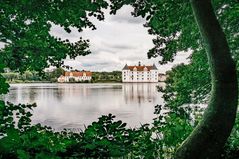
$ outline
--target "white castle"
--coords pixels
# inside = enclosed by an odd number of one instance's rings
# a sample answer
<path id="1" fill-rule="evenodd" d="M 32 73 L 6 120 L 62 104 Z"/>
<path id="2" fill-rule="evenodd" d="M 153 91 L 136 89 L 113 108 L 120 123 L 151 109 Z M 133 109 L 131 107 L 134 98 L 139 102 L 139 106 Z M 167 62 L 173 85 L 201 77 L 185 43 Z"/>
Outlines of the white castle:
<path id="1" fill-rule="evenodd" d="M 126 64 L 123 69 L 122 72 L 122 82 L 158 82 L 159 79 L 158 76 L 159 73 L 157 68 L 154 63 L 152 66 L 149 66 L 141 65 L 140 61 L 138 65 L 139 66 L 129 66 Z"/>

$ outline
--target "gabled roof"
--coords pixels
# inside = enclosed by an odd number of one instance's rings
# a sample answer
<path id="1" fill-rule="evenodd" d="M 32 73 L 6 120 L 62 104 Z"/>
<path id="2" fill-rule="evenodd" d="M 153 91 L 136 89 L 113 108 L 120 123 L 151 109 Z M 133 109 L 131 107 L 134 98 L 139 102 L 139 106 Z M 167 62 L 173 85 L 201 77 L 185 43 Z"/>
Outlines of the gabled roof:
<path id="1" fill-rule="evenodd" d="M 123 69 L 124 70 L 128 70 L 128 65 L 126 64 Z"/>
<path id="2" fill-rule="evenodd" d="M 155 64 L 151 66 L 129 66 L 126 64 L 123 69 L 124 70 L 128 70 L 133 71 L 135 67 L 137 70 L 138 71 L 144 71 L 145 68 L 147 68 L 147 71 L 154 70 L 158 70 L 156 66 L 155 65 Z"/>
<path id="3" fill-rule="evenodd" d="M 153 70 L 158 70 L 155 64 L 153 64 L 152 69 Z"/>
<path id="4" fill-rule="evenodd" d="M 138 71 L 144 71 L 145 68 L 147 68 L 147 71 L 150 71 L 152 67 L 153 66 L 128 66 L 128 69 L 132 71 L 133 71 L 135 67 L 137 70 Z"/>

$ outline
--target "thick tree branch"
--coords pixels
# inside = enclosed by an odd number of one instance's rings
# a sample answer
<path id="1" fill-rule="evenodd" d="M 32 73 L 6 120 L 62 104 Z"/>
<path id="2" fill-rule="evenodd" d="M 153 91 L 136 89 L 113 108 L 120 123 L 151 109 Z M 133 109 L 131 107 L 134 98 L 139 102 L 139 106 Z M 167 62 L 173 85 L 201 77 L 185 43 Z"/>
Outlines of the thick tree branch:
<path id="1" fill-rule="evenodd" d="M 203 38 L 208 58 L 212 80 L 211 97 L 207 108 L 201 121 L 195 129 L 187 139 L 183 143 L 179 148 L 176 153 L 176 158 L 179 159 L 212 159 L 219 158 L 222 151 L 224 145 L 229 135 L 234 124 L 237 108 L 237 99 L 238 95 L 237 86 L 237 81 L 235 64 L 232 59 L 230 53 L 227 41 L 225 36 L 216 17 L 210 0 L 191 0 L 191 4 L 194 14 L 196 20 L 202 37 Z"/>

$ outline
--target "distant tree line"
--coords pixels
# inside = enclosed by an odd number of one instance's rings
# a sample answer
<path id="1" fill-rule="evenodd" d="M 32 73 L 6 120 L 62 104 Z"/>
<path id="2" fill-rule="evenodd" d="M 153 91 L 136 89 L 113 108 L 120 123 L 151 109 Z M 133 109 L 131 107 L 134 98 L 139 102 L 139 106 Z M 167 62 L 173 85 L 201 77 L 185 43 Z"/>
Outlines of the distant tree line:
<path id="1" fill-rule="evenodd" d="M 122 80 L 122 72 L 120 71 L 114 71 L 110 72 L 93 72 L 92 75 L 92 82 L 121 82 Z"/>
<path id="2" fill-rule="evenodd" d="M 8 71 L 9 72 L 2 73 L 3 77 L 9 82 L 11 83 L 34 82 L 57 82 L 57 78 L 64 73 L 64 69 L 61 68 L 57 68 L 51 71 L 48 71 L 43 74 L 39 74 L 38 72 L 34 71 L 26 71 L 23 73 Z"/>
<path id="3" fill-rule="evenodd" d="M 34 71 L 26 71 L 23 73 L 9 71 L 9 70 L 4 73 L 2 73 L 3 76 L 8 82 L 13 83 L 18 83 L 37 82 L 57 82 L 57 78 L 64 74 L 65 70 L 62 68 L 56 68 L 51 71 L 47 71 L 43 74 L 39 74 L 38 72 Z M 93 72 L 92 75 L 92 81 L 88 81 L 84 83 L 93 82 L 91 83 L 100 82 L 121 82 L 121 71 L 115 71 L 111 72 Z M 73 83 L 76 81 L 71 81 L 69 82 Z"/>

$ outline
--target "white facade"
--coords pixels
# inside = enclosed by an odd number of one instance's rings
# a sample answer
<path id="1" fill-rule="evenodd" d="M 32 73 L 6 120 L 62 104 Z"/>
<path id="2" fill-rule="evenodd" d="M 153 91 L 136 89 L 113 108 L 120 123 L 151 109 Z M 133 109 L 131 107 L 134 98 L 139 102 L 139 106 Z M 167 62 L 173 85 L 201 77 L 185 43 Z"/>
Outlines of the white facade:
<path id="1" fill-rule="evenodd" d="M 67 82 L 80 82 L 87 81 L 91 81 L 92 77 L 92 73 L 90 72 L 65 72 L 65 73 L 64 77 L 62 74 L 58 79 L 58 82 L 62 83 Z"/>
<path id="2" fill-rule="evenodd" d="M 138 66 L 127 66 L 127 63 L 125 66 L 122 71 L 122 82 L 158 82 L 158 70 L 155 65 L 149 66 L 142 66 L 141 67 L 140 62 Z"/>

